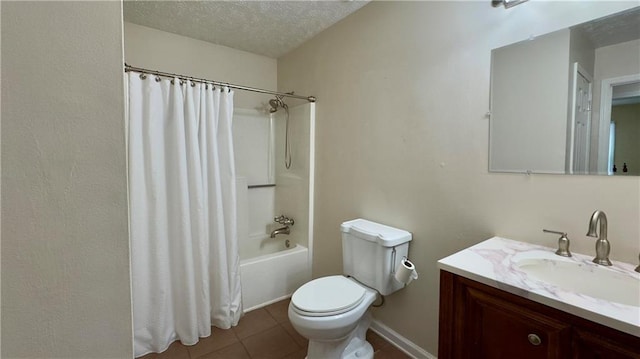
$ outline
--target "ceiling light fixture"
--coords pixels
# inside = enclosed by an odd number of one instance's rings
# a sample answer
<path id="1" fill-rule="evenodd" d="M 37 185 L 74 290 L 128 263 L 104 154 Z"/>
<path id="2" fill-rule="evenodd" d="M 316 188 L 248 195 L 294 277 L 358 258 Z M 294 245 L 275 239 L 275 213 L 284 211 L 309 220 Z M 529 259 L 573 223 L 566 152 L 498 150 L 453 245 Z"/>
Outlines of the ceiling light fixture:
<path id="1" fill-rule="evenodd" d="M 506 8 L 510 8 L 525 2 L 529 0 L 492 0 L 492 6 L 495 7 L 502 5 Z"/>

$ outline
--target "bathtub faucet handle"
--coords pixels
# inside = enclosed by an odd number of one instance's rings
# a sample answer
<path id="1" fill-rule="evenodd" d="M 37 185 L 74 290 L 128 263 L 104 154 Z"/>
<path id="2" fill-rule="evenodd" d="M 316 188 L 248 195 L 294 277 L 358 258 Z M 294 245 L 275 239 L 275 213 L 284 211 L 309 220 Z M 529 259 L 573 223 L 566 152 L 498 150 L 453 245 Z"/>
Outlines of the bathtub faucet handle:
<path id="1" fill-rule="evenodd" d="M 274 221 L 282 225 L 294 225 L 294 220 L 291 218 L 285 217 L 284 215 L 280 215 L 280 216 L 274 218 Z"/>

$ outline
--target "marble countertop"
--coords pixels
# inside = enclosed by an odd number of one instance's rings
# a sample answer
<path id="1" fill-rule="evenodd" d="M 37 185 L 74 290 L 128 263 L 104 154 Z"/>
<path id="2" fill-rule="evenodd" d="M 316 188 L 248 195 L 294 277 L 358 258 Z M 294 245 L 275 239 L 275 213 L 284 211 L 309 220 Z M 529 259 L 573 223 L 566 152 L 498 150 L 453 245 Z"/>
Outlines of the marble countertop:
<path id="1" fill-rule="evenodd" d="M 635 306 L 620 304 L 570 291 L 533 278 L 517 266 L 516 262 L 524 258 L 538 258 L 558 260 L 593 265 L 592 261 L 593 257 L 575 253 L 568 258 L 555 255 L 555 249 L 498 237 L 494 237 L 438 261 L 438 268 L 461 276 L 572 314 L 615 329 L 640 337 L 640 306 Z M 640 273 L 634 272 L 634 265 L 613 261 L 613 266 L 606 268 L 625 275 L 633 276 L 640 280 Z"/>

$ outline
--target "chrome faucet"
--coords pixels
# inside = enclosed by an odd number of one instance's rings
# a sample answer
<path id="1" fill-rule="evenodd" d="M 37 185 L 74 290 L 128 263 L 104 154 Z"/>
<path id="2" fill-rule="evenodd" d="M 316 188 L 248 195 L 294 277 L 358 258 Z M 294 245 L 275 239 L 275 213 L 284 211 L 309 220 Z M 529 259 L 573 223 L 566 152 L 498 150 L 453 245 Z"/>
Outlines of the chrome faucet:
<path id="1" fill-rule="evenodd" d="M 270 238 L 274 238 L 279 234 L 285 234 L 289 235 L 290 233 L 290 229 L 288 225 L 274 230 L 273 230 L 270 235 Z"/>
<path id="2" fill-rule="evenodd" d="M 595 263 L 607 266 L 611 266 L 612 264 L 608 257 L 610 252 L 610 244 L 607 238 L 607 218 L 604 212 L 597 209 L 592 215 L 589 222 L 589 228 L 586 235 L 592 237 L 598 238 L 596 242 L 596 256 L 593 261 Z M 599 229 L 599 235 L 596 235 L 596 229 L 598 222 L 600 222 Z"/>

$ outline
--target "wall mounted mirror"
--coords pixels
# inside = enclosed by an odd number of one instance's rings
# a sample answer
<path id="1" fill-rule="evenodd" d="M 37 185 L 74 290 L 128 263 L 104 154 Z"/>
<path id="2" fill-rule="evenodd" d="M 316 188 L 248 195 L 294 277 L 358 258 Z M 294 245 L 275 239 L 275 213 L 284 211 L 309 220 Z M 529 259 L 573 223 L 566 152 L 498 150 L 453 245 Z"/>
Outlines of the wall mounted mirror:
<path id="1" fill-rule="evenodd" d="M 640 175 L 640 6 L 629 10 L 492 50 L 491 82 L 489 171 L 496 172 L 617 175 Z"/>

